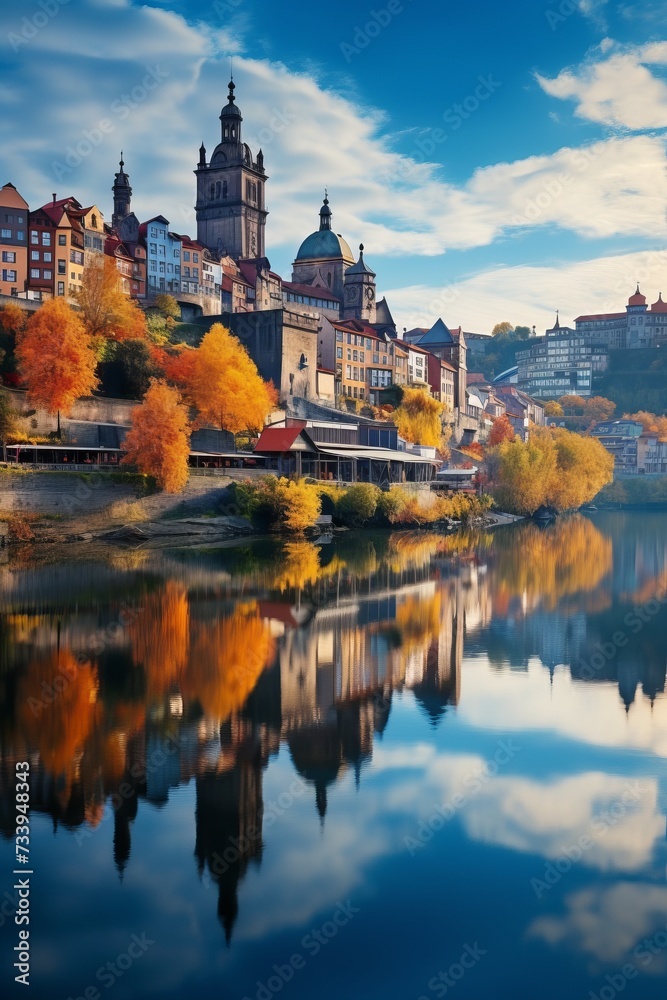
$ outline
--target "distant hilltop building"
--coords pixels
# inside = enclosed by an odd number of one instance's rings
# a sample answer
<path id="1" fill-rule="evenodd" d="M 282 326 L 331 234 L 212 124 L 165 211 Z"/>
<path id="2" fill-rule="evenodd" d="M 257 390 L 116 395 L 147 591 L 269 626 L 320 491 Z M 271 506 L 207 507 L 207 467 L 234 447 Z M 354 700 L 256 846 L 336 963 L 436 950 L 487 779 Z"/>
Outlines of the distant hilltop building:
<path id="1" fill-rule="evenodd" d="M 577 317 L 575 321 L 576 332 L 584 338 L 587 343 L 601 344 L 610 349 L 623 349 L 652 348 L 667 343 L 667 305 L 660 294 L 657 300 L 649 308 L 645 297 L 637 284 L 636 290 L 629 298 L 625 311 L 621 312 L 584 315 Z"/>

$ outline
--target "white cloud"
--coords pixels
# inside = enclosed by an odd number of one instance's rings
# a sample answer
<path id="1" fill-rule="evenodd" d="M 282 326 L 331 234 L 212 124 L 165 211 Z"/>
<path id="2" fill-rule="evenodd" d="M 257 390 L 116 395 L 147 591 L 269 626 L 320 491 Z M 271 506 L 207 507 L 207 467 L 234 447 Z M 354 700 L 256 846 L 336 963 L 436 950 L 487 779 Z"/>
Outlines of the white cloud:
<path id="1" fill-rule="evenodd" d="M 363 240 L 374 260 L 383 255 L 399 256 L 438 255 L 449 249 L 483 247 L 517 228 L 559 227 L 585 237 L 667 235 L 664 140 L 643 136 L 601 142 L 584 150 L 564 148 L 552 154 L 484 167 L 458 186 L 442 180 L 437 164 L 425 163 L 416 145 L 410 156 L 395 152 L 383 115 L 321 86 L 311 74 L 293 72 L 280 63 L 239 57 L 236 63 L 237 96 L 244 115 L 244 132 L 253 147 L 263 146 L 269 176 L 267 250 L 294 254 L 303 238 L 315 228 L 324 185 L 329 185 L 335 225 L 353 247 Z M 225 99 L 229 52 L 240 47 L 239 39 L 202 24 L 190 25 L 173 11 L 98 0 L 86 17 L 85 8 L 93 0 L 82 0 L 77 9 L 66 7 L 19 52 L 20 62 L 11 87 L 32 110 L 31 133 L 39 140 L 27 144 L 23 120 L 7 115 L 2 129 L 3 151 L 9 172 L 33 205 L 44 203 L 54 189 L 97 204 L 110 216 L 110 191 L 117 155 L 122 147 L 134 188 L 134 209 L 142 219 L 162 211 L 179 231 L 195 232 L 193 171 L 202 137 L 210 153 L 218 139 L 218 113 Z M 106 118 L 113 127 L 76 166 L 57 167 Z M 137 102 L 148 67 L 161 69 L 161 82 Z M 0 14 L 0 27 L 16 27 L 10 11 Z"/>
<path id="2" fill-rule="evenodd" d="M 535 325 L 539 334 L 553 325 L 556 309 L 560 310 L 561 323 L 573 325 L 575 316 L 589 313 L 623 311 L 638 281 L 650 302 L 656 301 L 660 291 L 667 295 L 667 252 L 645 252 L 539 266 L 527 265 L 495 268 L 463 280 L 440 286 L 415 285 L 385 290 L 399 329 L 405 326 L 431 326 L 440 315 L 448 325 L 476 332 L 489 332 L 497 322 L 508 320 L 515 325 Z"/>
<path id="3" fill-rule="evenodd" d="M 649 66 L 667 66 L 667 42 L 657 42 L 638 47 L 622 48 L 606 38 L 600 47 L 602 54 L 613 53 L 603 61 L 591 60 L 577 70 L 565 69 L 554 80 L 536 74 L 537 81 L 546 93 L 562 100 L 575 100 L 577 117 L 614 127 L 636 130 L 667 128 L 667 84 L 649 69 Z"/>

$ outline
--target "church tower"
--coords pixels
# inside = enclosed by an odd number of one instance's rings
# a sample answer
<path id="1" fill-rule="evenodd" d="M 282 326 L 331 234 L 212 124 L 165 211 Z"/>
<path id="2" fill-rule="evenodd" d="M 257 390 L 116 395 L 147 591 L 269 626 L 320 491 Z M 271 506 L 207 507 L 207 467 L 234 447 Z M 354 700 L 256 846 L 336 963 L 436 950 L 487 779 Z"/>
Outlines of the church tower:
<path id="1" fill-rule="evenodd" d="M 375 281 L 376 275 L 366 263 L 363 255 L 364 245 L 360 243 L 359 252 L 359 260 L 346 270 L 344 280 L 343 320 L 358 320 L 370 324 L 376 323 L 376 286 Z"/>
<path id="2" fill-rule="evenodd" d="M 115 175 L 114 183 L 112 188 L 114 205 L 112 217 L 112 228 L 117 229 L 122 221 L 131 213 L 131 203 L 132 189 L 130 185 L 129 177 L 124 171 L 123 153 L 121 151 L 121 156 L 119 164 L 120 169 Z"/>
<path id="3" fill-rule="evenodd" d="M 264 168 L 263 153 L 259 151 L 255 161 L 248 145 L 242 142 L 242 114 L 235 102 L 233 79 L 229 85 L 228 103 L 221 111 L 221 142 L 216 146 L 210 161 L 206 162 L 206 152 L 203 142 L 199 151 L 199 161 L 195 174 L 197 178 L 197 199 L 195 208 L 197 221 L 197 240 L 216 253 L 227 253 L 237 260 L 265 257 L 265 221 L 268 213 L 265 208 L 265 185 L 267 178 Z"/>

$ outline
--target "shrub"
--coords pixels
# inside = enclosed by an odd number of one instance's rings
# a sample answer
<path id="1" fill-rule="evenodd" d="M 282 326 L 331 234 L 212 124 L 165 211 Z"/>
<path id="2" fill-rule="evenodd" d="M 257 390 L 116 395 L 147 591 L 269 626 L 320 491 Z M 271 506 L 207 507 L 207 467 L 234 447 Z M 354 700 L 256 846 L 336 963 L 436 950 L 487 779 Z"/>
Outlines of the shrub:
<path id="1" fill-rule="evenodd" d="M 379 488 L 369 483 L 358 483 L 348 488 L 339 499 L 336 506 L 337 515 L 344 525 L 351 527 L 359 527 L 373 518 L 377 508 L 379 499 L 382 494 Z"/>
<path id="2" fill-rule="evenodd" d="M 292 480 L 267 476 L 255 481 L 247 481 L 235 484 L 235 499 L 241 515 L 247 517 L 262 528 L 299 534 L 314 526 L 321 511 L 321 500 L 317 487 L 303 480 Z"/>
<path id="3" fill-rule="evenodd" d="M 397 487 L 393 487 L 387 492 L 382 492 L 377 503 L 376 516 L 380 519 L 393 524 L 405 507 L 407 498 L 405 491 Z"/>

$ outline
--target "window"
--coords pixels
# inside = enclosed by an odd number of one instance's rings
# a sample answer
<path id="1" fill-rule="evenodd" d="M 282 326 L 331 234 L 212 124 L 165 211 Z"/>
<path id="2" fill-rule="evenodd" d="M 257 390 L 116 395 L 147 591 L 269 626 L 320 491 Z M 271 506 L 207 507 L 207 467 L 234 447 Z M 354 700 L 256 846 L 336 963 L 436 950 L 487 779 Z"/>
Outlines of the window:
<path id="1" fill-rule="evenodd" d="M 351 380 L 352 376 L 352 366 L 348 364 L 347 366 L 346 364 L 346 378 Z"/>
<path id="2" fill-rule="evenodd" d="M 358 361 L 358 354 L 357 350 L 354 350 L 353 353 L 353 359 L 354 361 Z"/>
<path id="3" fill-rule="evenodd" d="M 173 249 L 173 256 L 176 258 L 180 258 L 180 249 L 181 248 L 177 247 Z"/>
<path id="4" fill-rule="evenodd" d="M 75 272 L 71 272 L 70 276 L 71 280 L 72 281 L 76 281 L 76 274 Z"/>
<path id="5" fill-rule="evenodd" d="M 17 233 L 17 240 L 23 242 L 25 239 L 25 232 L 22 230 L 18 230 Z"/>
<path id="6" fill-rule="evenodd" d="M 199 254 L 195 252 L 194 251 L 192 257 L 193 263 L 198 263 L 199 261 Z"/>
<path id="7" fill-rule="evenodd" d="M 342 360 L 343 356 L 343 350 L 341 347 L 337 347 L 336 350 L 336 358 Z"/>
<path id="8" fill-rule="evenodd" d="M 379 354 L 375 354 L 375 352 L 372 357 L 372 360 L 374 364 L 379 364 Z"/>
<path id="9" fill-rule="evenodd" d="M 67 245 L 67 241 L 66 234 L 58 234 L 58 245 L 62 246 L 66 246 Z M 31 241 L 36 243 L 36 240 Z"/>
<path id="10" fill-rule="evenodd" d="M 349 332 L 347 335 L 347 344 L 350 345 L 352 344 L 352 336 Z"/>
<path id="11" fill-rule="evenodd" d="M 156 261 L 151 260 L 149 264 L 149 270 L 153 272 L 157 272 L 157 265 Z"/>
<path id="12" fill-rule="evenodd" d="M 52 261 L 52 253 L 50 252 L 44 252 L 43 257 L 44 262 L 49 263 L 53 262 Z"/>
<path id="13" fill-rule="evenodd" d="M 149 250 L 150 254 L 154 256 L 157 255 L 157 244 L 155 243 L 150 243 L 149 246 Z"/>
<path id="14" fill-rule="evenodd" d="M 39 240 L 39 235 L 37 231 L 31 231 L 30 234 L 30 241 L 32 245 L 38 244 Z"/>
<path id="15" fill-rule="evenodd" d="M 372 342 L 370 338 L 366 338 L 365 342 L 365 346 L 368 351 L 372 350 Z"/>
<path id="16" fill-rule="evenodd" d="M 183 260 L 189 262 L 190 260 L 190 252 L 188 251 L 184 251 L 183 254 Z"/>
<path id="17" fill-rule="evenodd" d="M 3 269 L 2 274 L 2 280 L 8 282 L 16 282 L 17 278 L 17 274 L 16 270 Z"/>
<path id="18" fill-rule="evenodd" d="M 194 278 L 198 279 L 199 273 L 199 269 L 197 268 L 193 268 L 192 273 Z"/>
<path id="19" fill-rule="evenodd" d="M 362 362 L 364 361 L 364 353 L 365 352 L 361 351 L 359 353 L 359 361 Z"/>
<path id="20" fill-rule="evenodd" d="M 153 239 L 157 238 L 157 228 L 155 227 L 151 227 L 150 231 L 150 235 Z"/>
<path id="21" fill-rule="evenodd" d="M 3 228 L 1 232 L 2 234 L 2 238 L 5 239 L 11 239 L 12 237 L 12 230 Z"/>
<path id="22" fill-rule="evenodd" d="M 40 275 L 40 272 L 38 268 L 32 268 L 30 272 L 31 279 L 39 279 Z"/>
<path id="23" fill-rule="evenodd" d="M 64 295 L 64 282 L 60 281 L 58 281 L 57 286 L 57 293 L 59 296 Z"/>
<path id="24" fill-rule="evenodd" d="M 347 351 L 347 360 L 350 361 L 352 360 L 352 352 L 349 348 Z"/>
<path id="25" fill-rule="evenodd" d="M 360 368 L 359 376 L 361 382 L 365 381 L 365 370 L 362 366 L 362 368 Z"/>
<path id="26" fill-rule="evenodd" d="M 13 214 L 5 214 L 4 219 L 5 222 L 13 222 Z"/>
<path id="27" fill-rule="evenodd" d="M 167 266 L 167 273 L 173 273 L 173 265 L 172 263 L 168 263 Z"/>
<path id="28" fill-rule="evenodd" d="M 343 341 L 343 332 L 337 330 L 336 333 L 336 341 L 342 343 Z"/>
<path id="29" fill-rule="evenodd" d="M 159 272 L 163 274 L 165 273 L 165 262 L 161 261 L 159 263 Z"/>
<path id="30" fill-rule="evenodd" d="M 387 363 L 387 356 L 385 355 L 384 354 L 382 358 L 382 362 L 385 366 Z"/>
<path id="31" fill-rule="evenodd" d="M 31 251 L 31 260 L 35 261 L 39 261 L 40 257 L 40 252 L 38 251 L 33 251 L 35 250 Z"/>
<path id="32" fill-rule="evenodd" d="M 66 273 L 66 261 L 63 259 L 58 259 L 58 274 L 65 275 Z"/>
<path id="33" fill-rule="evenodd" d="M 355 381 L 359 381 L 359 372 L 358 367 L 355 366 L 353 369 L 353 376 L 352 376 Z"/>
<path id="34" fill-rule="evenodd" d="M 45 269 L 43 273 L 43 276 L 45 280 L 51 280 L 53 276 L 52 272 L 53 271 L 49 269 Z"/>
<path id="35" fill-rule="evenodd" d="M 48 232 L 42 232 L 42 246 L 51 246 L 51 234 Z"/>
<path id="36" fill-rule="evenodd" d="M 93 213 L 91 218 L 91 222 L 92 228 L 97 228 L 97 217 L 95 213 Z"/>
<path id="37" fill-rule="evenodd" d="M 2 254 L 2 261 L 6 263 L 15 263 L 16 259 L 16 255 L 15 252 L 3 251 Z"/>
<path id="38" fill-rule="evenodd" d="M 364 393 L 365 391 L 363 387 L 360 387 L 359 390 L 359 397 L 360 399 L 364 399 Z"/>
<path id="39" fill-rule="evenodd" d="M 187 278 L 191 277 L 190 276 L 190 267 L 188 266 L 184 266 L 183 271 L 183 276 Z"/>

